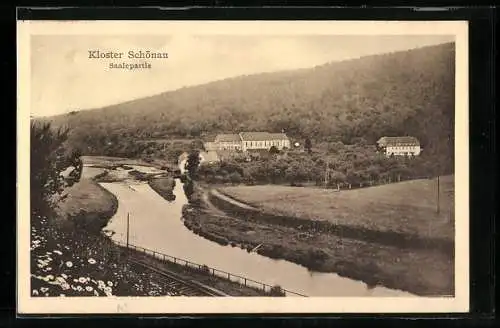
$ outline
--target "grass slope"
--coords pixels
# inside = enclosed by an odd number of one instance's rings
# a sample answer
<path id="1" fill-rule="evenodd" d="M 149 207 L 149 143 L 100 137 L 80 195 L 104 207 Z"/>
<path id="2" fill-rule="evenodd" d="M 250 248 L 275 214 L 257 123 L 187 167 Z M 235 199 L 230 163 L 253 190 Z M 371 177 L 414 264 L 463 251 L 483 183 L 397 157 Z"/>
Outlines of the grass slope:
<path id="1" fill-rule="evenodd" d="M 108 192 L 94 181 L 87 179 L 82 179 L 65 191 L 63 200 L 59 202 L 56 210 L 59 220 L 72 222 L 77 227 L 92 232 L 98 233 L 107 223 L 107 222 L 116 211 L 118 206 L 118 202 L 115 196 Z"/>

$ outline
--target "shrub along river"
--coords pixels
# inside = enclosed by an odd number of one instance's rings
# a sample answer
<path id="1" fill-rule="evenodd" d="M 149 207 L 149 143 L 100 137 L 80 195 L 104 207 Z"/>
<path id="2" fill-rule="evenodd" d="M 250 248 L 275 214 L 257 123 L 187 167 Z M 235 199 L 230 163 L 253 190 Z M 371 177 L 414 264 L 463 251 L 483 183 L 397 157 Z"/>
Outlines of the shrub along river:
<path id="1" fill-rule="evenodd" d="M 177 179 L 174 193 L 176 197 L 174 201 L 168 202 L 153 190 L 147 183 L 131 180 L 120 181 L 100 184 L 116 196 L 119 203 L 117 212 L 104 229 L 114 231 L 112 239 L 116 241 L 126 242 L 126 228 L 127 214 L 130 213 L 130 227 L 129 242 L 133 245 L 146 248 L 187 260 L 239 275 L 271 285 L 279 285 L 283 288 L 310 296 L 385 296 L 392 297 L 396 296 L 411 297 L 415 296 L 405 292 L 379 287 L 369 289 L 365 283 L 342 277 L 332 273 L 322 273 L 312 272 L 304 267 L 288 261 L 271 259 L 264 256 L 235 247 L 223 246 L 199 236 L 187 229 L 182 222 L 182 206 L 188 203 L 181 182 Z"/>

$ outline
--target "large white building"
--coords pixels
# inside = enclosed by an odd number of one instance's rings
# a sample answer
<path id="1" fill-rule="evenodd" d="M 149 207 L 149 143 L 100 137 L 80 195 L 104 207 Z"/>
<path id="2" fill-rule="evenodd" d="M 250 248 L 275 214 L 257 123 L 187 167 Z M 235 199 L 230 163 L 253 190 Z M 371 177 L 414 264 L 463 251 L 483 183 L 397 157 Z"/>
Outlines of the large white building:
<path id="1" fill-rule="evenodd" d="M 215 137 L 214 141 L 205 143 L 205 148 L 220 150 L 240 150 L 244 152 L 252 150 L 268 150 L 273 146 L 280 150 L 286 148 L 290 148 L 290 141 L 285 133 L 254 132 L 253 132 L 242 132 L 238 134 L 220 134 Z"/>
<path id="2" fill-rule="evenodd" d="M 421 153 L 421 149 L 420 142 L 414 137 L 407 136 L 403 137 L 384 137 L 380 138 L 377 142 L 377 148 L 382 151 L 388 156 L 417 156 Z"/>

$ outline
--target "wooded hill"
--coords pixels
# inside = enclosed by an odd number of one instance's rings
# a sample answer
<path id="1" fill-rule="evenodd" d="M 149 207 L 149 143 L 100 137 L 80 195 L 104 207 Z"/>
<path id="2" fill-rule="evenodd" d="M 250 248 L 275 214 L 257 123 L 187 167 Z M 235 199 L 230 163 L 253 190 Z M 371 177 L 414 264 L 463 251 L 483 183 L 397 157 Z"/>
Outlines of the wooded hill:
<path id="1" fill-rule="evenodd" d="M 182 137 L 195 137 L 222 132 L 266 130 L 279 132 L 283 129 L 294 139 L 312 138 L 313 142 L 339 141 L 345 144 L 364 143 L 372 144 L 382 136 L 412 135 L 420 140 L 427 156 L 433 156 L 451 168 L 454 140 L 455 44 L 450 43 L 440 45 L 320 65 L 313 68 L 236 77 L 197 86 L 184 88 L 137 100 L 93 110 L 79 111 L 51 118 L 55 127 L 63 125 L 72 128 L 68 140 L 85 154 L 115 155 L 124 153 L 133 140 L 149 138 Z"/>

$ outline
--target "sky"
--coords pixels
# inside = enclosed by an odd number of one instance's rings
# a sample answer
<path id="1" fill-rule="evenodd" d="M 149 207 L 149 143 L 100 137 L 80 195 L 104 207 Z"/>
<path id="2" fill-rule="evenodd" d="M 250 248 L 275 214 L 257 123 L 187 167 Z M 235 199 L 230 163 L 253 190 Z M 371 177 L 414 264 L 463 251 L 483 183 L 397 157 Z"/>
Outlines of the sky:
<path id="1" fill-rule="evenodd" d="M 137 35 L 133 36 L 117 35 L 113 36 L 85 35 L 32 35 L 31 40 L 31 116 L 48 116 L 61 114 L 71 111 L 97 108 L 157 94 L 167 91 L 236 76 L 284 70 L 313 67 L 324 63 L 362 57 L 368 55 L 398 51 L 454 41 L 454 36 L 432 35 L 426 36 L 402 35 L 382 36 L 296 35 L 292 36 L 212 35 Z M 127 52 L 131 50 L 168 52 L 168 59 L 107 59 L 101 60 L 88 58 L 88 51 L 98 49 L 105 51 Z M 109 69 L 109 63 L 141 63 L 147 60 L 151 65 L 150 69 L 131 70 Z"/>

